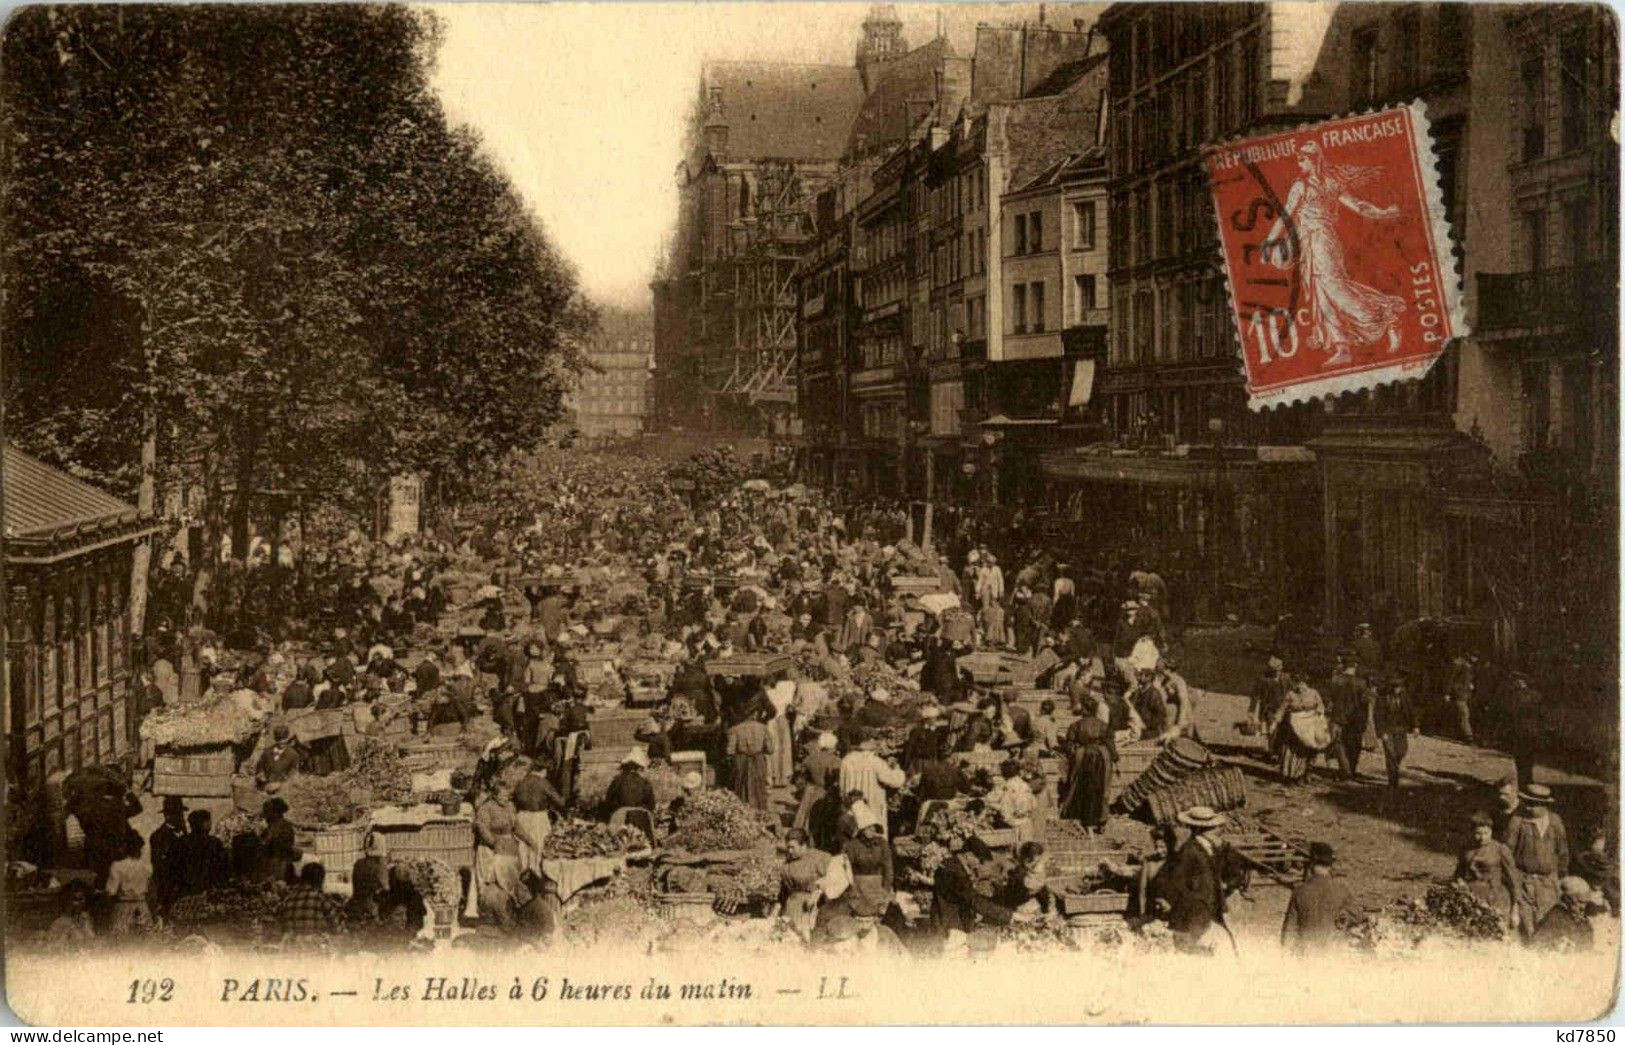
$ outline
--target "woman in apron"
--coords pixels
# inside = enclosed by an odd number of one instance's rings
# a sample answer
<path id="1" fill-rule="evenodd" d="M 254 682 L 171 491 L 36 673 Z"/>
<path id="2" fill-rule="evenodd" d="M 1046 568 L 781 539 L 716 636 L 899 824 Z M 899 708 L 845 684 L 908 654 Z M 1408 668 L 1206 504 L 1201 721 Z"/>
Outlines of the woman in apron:
<path id="1" fill-rule="evenodd" d="M 506 789 L 497 783 L 479 799 L 475 812 L 474 826 L 477 844 L 475 856 L 474 879 L 477 908 L 482 918 L 489 916 L 502 925 L 510 925 L 521 894 L 520 883 L 519 841 L 515 834 L 517 812 Z"/>
<path id="2" fill-rule="evenodd" d="M 1307 778 L 1311 763 L 1329 741 L 1326 731 L 1324 702 L 1318 692 L 1302 683 L 1301 679 L 1294 680 L 1272 731 L 1279 748 L 1282 779 L 1289 783 L 1299 783 Z M 1326 740 L 1317 746 L 1306 741 L 1304 731 L 1313 732 L 1317 715 L 1319 732 Z"/>
<path id="3" fill-rule="evenodd" d="M 892 853 L 877 815 L 864 804 L 855 809 L 857 834 L 846 842 L 843 851 L 852 866 L 853 885 L 848 894 L 852 915 L 859 917 L 877 918 L 883 916 L 893 899 L 893 870 Z"/>
<path id="4" fill-rule="evenodd" d="M 562 809 L 565 802 L 533 760 L 524 758 L 525 773 L 515 786 L 513 792 L 515 819 L 514 833 L 518 844 L 518 858 L 521 869 L 541 873 L 542 851 L 551 829 L 552 813 Z"/>

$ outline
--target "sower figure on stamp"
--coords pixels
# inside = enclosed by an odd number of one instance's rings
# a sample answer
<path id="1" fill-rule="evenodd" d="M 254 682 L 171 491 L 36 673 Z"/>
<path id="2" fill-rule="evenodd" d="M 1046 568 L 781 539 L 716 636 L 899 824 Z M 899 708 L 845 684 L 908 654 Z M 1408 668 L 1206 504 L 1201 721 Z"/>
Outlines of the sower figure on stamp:
<path id="1" fill-rule="evenodd" d="M 1389 353 L 1399 350 L 1398 318 L 1406 308 L 1405 300 L 1354 280 L 1346 269 L 1343 244 L 1337 230 L 1338 206 L 1374 221 L 1391 221 L 1402 216 L 1398 206 L 1380 207 L 1351 195 L 1353 190 L 1375 179 L 1381 171 L 1375 168 L 1348 166 L 1327 161 L 1315 141 L 1304 142 L 1298 149 L 1297 164 L 1303 176 L 1290 187 L 1283 212 L 1269 232 L 1269 241 L 1290 243 L 1288 228 L 1295 229 L 1296 258 L 1290 249 L 1276 252 L 1276 264 L 1284 268 L 1296 263 L 1302 277 L 1310 319 L 1309 345 L 1327 351 L 1326 368 L 1352 362 L 1351 349 L 1386 340 Z"/>

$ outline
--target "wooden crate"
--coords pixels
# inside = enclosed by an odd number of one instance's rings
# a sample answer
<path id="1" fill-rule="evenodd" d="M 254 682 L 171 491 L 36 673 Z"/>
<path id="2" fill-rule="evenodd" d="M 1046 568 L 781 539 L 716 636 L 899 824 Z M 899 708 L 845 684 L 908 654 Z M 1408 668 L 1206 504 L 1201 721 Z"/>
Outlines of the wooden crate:
<path id="1" fill-rule="evenodd" d="M 381 825 L 373 829 L 385 841 L 390 860 L 439 860 L 455 868 L 472 868 L 474 861 L 475 839 L 472 821 L 460 817 L 443 821 L 431 821 L 421 826 L 403 826 Z"/>
<path id="2" fill-rule="evenodd" d="M 237 768 L 235 754 L 229 744 L 206 748 L 164 748 L 154 755 L 152 794 L 159 796 L 202 797 L 228 797 L 232 795 L 232 778 Z"/>
<path id="3" fill-rule="evenodd" d="M 1082 914 L 1126 914 L 1129 908 L 1130 894 L 1105 891 L 1082 894 L 1061 892 L 1054 895 L 1063 914 L 1070 916 Z"/>
<path id="4" fill-rule="evenodd" d="M 301 828 L 295 824 L 295 845 L 310 859 L 323 865 L 327 873 L 328 880 L 346 884 L 350 882 L 354 864 L 362 855 L 369 824 L 365 822 L 321 828 Z"/>

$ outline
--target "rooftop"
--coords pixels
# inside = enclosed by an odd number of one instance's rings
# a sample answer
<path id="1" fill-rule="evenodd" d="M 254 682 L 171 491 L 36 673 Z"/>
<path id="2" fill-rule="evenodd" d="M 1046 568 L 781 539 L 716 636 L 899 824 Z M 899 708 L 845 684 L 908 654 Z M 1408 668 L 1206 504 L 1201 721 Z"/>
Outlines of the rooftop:
<path id="1" fill-rule="evenodd" d="M 703 66 L 698 118 L 701 123 L 716 117 L 708 110 L 714 90 L 721 106 L 721 119 L 727 129 L 726 159 L 735 160 L 780 160 L 803 161 L 834 160 L 842 154 L 853 120 L 864 100 L 858 71 L 852 66 L 770 62 L 710 61 Z M 703 152 L 703 137 L 697 139 Z"/>
<path id="2" fill-rule="evenodd" d="M 3 519 L 8 558 L 35 559 L 34 553 L 53 545 L 59 552 L 66 546 L 80 547 L 97 537 L 117 536 L 125 540 L 139 535 L 135 528 L 139 518 L 137 508 L 43 462 L 8 443 L 4 447 L 0 510 Z"/>

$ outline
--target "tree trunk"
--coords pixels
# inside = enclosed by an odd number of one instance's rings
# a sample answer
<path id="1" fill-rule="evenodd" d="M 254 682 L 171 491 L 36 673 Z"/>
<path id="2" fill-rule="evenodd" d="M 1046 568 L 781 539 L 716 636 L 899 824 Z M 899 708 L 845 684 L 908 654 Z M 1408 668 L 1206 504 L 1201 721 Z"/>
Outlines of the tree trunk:
<path id="1" fill-rule="evenodd" d="M 129 609 L 130 634 L 135 637 L 143 634 L 153 547 L 156 537 L 150 535 L 136 543 L 132 560 Z M 140 453 L 140 482 L 137 500 L 138 513 L 142 519 L 151 518 L 155 513 L 156 430 L 157 426 L 155 409 L 149 405 L 145 413 L 143 424 L 144 430 Z"/>

